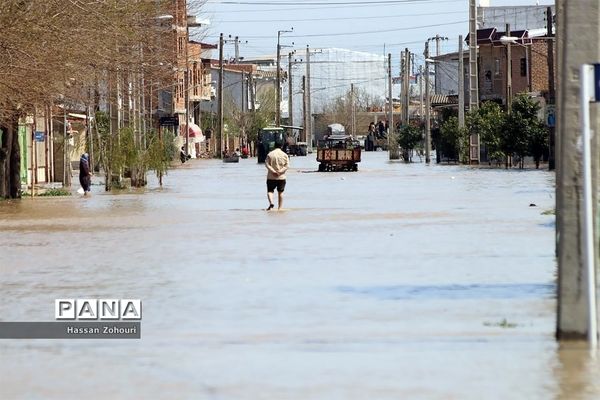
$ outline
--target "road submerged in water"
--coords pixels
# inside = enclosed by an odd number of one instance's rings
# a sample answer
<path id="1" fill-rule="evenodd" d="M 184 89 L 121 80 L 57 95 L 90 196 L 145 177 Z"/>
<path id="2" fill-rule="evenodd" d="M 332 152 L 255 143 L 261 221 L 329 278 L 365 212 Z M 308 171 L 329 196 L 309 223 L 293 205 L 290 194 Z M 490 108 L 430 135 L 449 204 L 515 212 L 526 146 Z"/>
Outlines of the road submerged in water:
<path id="1" fill-rule="evenodd" d="M 0 245 L 0 321 L 53 321 L 55 298 L 140 298 L 143 303 L 142 340 L 0 340 L 0 399 L 64 399 L 73 397 L 135 399 L 600 399 L 599 353 L 591 353 L 582 345 L 560 345 L 554 340 L 556 303 L 554 237 L 554 174 L 539 170 L 508 170 L 387 162 L 387 153 L 365 153 L 358 172 L 317 173 L 314 156 L 292 158 L 283 212 L 266 212 L 265 168 L 252 158 L 228 165 L 217 160 L 193 160 L 169 172 L 161 189 L 151 176 L 149 188 L 114 194 L 103 193 L 101 184 L 93 187 L 93 197 L 34 198 L 0 203 L 0 224 L 3 235 Z"/>

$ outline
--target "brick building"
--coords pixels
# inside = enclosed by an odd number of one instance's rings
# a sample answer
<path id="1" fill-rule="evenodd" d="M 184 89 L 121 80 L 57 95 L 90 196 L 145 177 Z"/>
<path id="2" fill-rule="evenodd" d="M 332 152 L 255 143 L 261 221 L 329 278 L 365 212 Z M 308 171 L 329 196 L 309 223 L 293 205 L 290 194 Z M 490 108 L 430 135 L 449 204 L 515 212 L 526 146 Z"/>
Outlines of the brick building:
<path id="1" fill-rule="evenodd" d="M 548 39 L 543 36 L 536 36 L 537 31 L 512 31 L 509 36 L 517 38 L 515 43 L 511 44 L 512 94 L 525 93 L 538 97 L 546 97 L 548 90 Z M 479 75 L 479 96 L 481 101 L 490 100 L 506 105 L 506 96 L 508 71 L 507 56 L 507 45 L 502 43 L 500 37 L 507 36 L 506 32 L 500 31 L 495 28 L 491 28 L 478 31 L 479 57 L 478 61 Z"/>

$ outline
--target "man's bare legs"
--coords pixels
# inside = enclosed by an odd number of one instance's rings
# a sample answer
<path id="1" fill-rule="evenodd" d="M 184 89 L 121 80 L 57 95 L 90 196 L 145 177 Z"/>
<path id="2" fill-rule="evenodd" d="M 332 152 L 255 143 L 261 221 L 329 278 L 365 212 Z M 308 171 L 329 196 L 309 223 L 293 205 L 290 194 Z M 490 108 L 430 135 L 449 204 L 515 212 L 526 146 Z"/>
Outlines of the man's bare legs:
<path id="1" fill-rule="evenodd" d="M 274 201 L 273 203 L 274 197 L 274 193 L 272 192 L 267 192 L 267 197 L 269 202 L 269 206 L 266 211 L 268 211 L 274 208 Z M 283 207 L 283 192 L 278 192 L 278 210 L 281 210 Z"/>
<path id="2" fill-rule="evenodd" d="M 274 206 L 273 199 L 273 192 L 267 192 L 267 195 L 269 203 L 269 208 L 268 206 L 267 211 L 271 210 Z"/>

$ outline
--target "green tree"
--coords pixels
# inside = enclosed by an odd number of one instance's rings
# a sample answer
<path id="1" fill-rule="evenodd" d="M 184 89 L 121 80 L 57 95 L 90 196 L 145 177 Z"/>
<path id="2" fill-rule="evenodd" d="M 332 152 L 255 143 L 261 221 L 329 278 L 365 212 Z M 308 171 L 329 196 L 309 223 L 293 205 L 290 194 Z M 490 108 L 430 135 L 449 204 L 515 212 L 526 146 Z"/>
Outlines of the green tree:
<path id="1" fill-rule="evenodd" d="M 439 143 L 441 153 L 445 156 L 447 160 L 453 159 L 456 160 L 464 159 L 462 154 L 466 148 L 468 156 L 468 132 L 466 128 L 459 128 L 458 119 L 457 117 L 451 116 L 443 123 L 440 130 L 441 132 Z"/>
<path id="2" fill-rule="evenodd" d="M 489 159 L 499 162 L 503 159 L 504 154 L 501 145 L 502 133 L 504 129 L 506 118 L 505 114 L 499 105 L 493 102 L 484 102 L 478 110 L 467 113 L 466 118 L 466 123 L 468 134 L 479 134 L 481 144 L 486 146 Z"/>
<path id="3" fill-rule="evenodd" d="M 539 168 L 539 163 L 543 153 L 547 146 L 547 133 L 546 129 L 538 117 L 540 107 L 538 103 L 525 94 L 519 94 L 513 101 L 511 109 L 511 113 L 507 118 L 501 141 L 502 150 L 508 156 L 515 154 L 520 158 L 519 165 L 523 169 L 523 160 L 526 155 L 530 155 L 534 157 L 536 164 L 536 168 Z"/>
<path id="4" fill-rule="evenodd" d="M 405 161 L 407 162 L 411 162 L 412 158 L 410 155 L 412 152 L 422 140 L 422 134 L 421 130 L 417 127 L 413 125 L 405 125 L 400 128 L 398 135 L 398 145 L 402 148 Z"/>

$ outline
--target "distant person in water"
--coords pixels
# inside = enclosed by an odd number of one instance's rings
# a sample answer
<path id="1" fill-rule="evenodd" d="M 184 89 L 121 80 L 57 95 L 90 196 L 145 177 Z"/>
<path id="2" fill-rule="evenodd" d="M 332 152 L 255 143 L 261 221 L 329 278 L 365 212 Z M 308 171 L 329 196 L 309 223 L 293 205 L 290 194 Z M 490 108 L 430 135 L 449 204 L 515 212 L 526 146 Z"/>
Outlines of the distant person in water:
<path id="1" fill-rule="evenodd" d="M 86 196 L 90 193 L 91 189 L 91 178 L 92 174 L 89 161 L 89 156 L 87 152 L 81 155 L 79 167 L 80 171 L 79 177 L 79 181 L 84 192 L 84 196 Z"/>
<path id="2" fill-rule="evenodd" d="M 267 176 L 267 195 L 269 203 L 268 211 L 274 209 L 274 202 L 273 198 L 275 188 L 278 192 L 278 209 L 281 210 L 283 206 L 283 194 L 286 184 L 286 176 L 285 174 L 289 167 L 289 158 L 287 154 L 281 150 L 282 143 L 276 141 L 274 150 L 268 153 L 265 160 L 265 165 L 268 171 Z"/>

